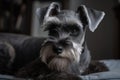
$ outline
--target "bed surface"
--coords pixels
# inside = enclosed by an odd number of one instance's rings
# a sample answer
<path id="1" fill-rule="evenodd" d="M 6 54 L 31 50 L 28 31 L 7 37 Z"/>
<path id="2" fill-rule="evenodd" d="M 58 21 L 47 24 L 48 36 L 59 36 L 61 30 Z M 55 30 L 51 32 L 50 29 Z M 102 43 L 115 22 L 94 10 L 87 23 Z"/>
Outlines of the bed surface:
<path id="1" fill-rule="evenodd" d="M 120 80 L 120 60 L 101 60 L 101 62 L 104 62 L 109 69 L 111 71 L 103 72 L 95 73 L 83 76 L 82 77 L 83 80 Z"/>

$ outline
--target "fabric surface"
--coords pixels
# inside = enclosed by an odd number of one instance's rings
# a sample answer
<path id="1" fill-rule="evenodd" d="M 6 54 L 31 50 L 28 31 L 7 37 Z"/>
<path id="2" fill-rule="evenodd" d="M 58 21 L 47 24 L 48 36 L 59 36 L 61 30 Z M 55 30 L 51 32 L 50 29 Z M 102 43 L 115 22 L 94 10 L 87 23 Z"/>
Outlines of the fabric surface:
<path id="1" fill-rule="evenodd" d="M 102 60 L 99 62 L 104 62 L 109 69 L 109 71 L 105 72 L 103 72 L 95 73 L 83 76 L 80 77 L 84 80 L 120 80 L 120 60 Z"/>

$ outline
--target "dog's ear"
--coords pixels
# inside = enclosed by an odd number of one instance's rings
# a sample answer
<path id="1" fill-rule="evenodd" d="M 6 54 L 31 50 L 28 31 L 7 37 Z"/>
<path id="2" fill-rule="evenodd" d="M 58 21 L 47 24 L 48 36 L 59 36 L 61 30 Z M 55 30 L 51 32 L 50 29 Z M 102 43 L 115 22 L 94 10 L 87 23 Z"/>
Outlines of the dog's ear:
<path id="1" fill-rule="evenodd" d="M 88 26 L 90 30 L 90 31 L 94 32 L 97 27 L 103 18 L 105 14 L 104 12 L 95 10 L 93 9 L 88 8 L 84 5 L 82 5 L 78 7 L 77 12 L 79 15 L 79 17 L 83 25 L 84 26 Z"/>
<path id="2" fill-rule="evenodd" d="M 48 7 L 44 8 L 38 8 L 36 11 L 36 13 L 39 18 L 40 23 L 44 23 L 42 22 L 49 17 L 57 15 L 60 11 L 60 7 L 59 3 L 55 2 L 52 2 Z"/>
<path id="3" fill-rule="evenodd" d="M 52 16 L 56 16 L 60 11 L 60 7 L 59 3 L 55 2 L 52 2 L 49 7 L 47 11 L 45 16 L 46 18 Z"/>

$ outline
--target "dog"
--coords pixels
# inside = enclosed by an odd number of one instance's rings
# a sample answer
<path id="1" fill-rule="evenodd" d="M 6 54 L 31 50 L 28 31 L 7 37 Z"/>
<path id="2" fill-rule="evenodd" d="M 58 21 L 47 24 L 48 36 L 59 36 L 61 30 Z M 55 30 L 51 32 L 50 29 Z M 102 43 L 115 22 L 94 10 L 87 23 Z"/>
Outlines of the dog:
<path id="1" fill-rule="evenodd" d="M 48 7 L 43 8 L 39 8 L 36 12 L 39 18 L 39 22 L 44 31 L 48 32 L 48 37 L 46 38 L 35 38 L 27 36 L 21 36 L 10 34 L 0 34 L 0 41 L 5 43 L 4 45 L 12 49 L 9 49 L 8 53 L 3 53 L 5 54 L 9 54 L 10 58 L 8 60 L 7 64 L 11 64 L 12 68 L 11 69 L 12 72 L 16 73 L 15 76 L 20 77 L 30 78 L 34 78 L 36 80 L 78 80 L 82 79 L 77 75 L 87 74 L 97 72 L 106 71 L 108 70 L 106 66 L 102 63 L 96 61 L 92 63 L 91 60 L 90 52 L 87 47 L 85 38 L 86 36 L 86 31 L 87 27 L 90 31 L 94 32 L 103 18 L 105 14 L 104 12 L 88 8 L 84 5 L 79 6 L 77 10 L 76 11 L 68 10 L 61 10 L 60 4 L 56 2 L 52 2 Z M 2 47 L 1 50 L 5 50 Z"/>

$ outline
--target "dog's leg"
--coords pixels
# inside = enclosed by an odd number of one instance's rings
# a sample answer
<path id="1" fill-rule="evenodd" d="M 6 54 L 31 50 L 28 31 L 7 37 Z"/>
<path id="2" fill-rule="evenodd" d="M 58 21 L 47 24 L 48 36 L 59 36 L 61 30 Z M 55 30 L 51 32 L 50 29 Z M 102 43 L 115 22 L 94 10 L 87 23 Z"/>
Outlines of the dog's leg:
<path id="1" fill-rule="evenodd" d="M 28 64 L 24 67 L 19 70 L 18 71 L 18 72 L 14 75 L 18 77 L 29 78 L 35 78 L 40 75 L 44 75 L 49 73 L 50 71 L 46 65 L 47 64 L 45 64 L 42 62 L 41 61 L 39 58 L 35 60 L 29 64 Z"/>

